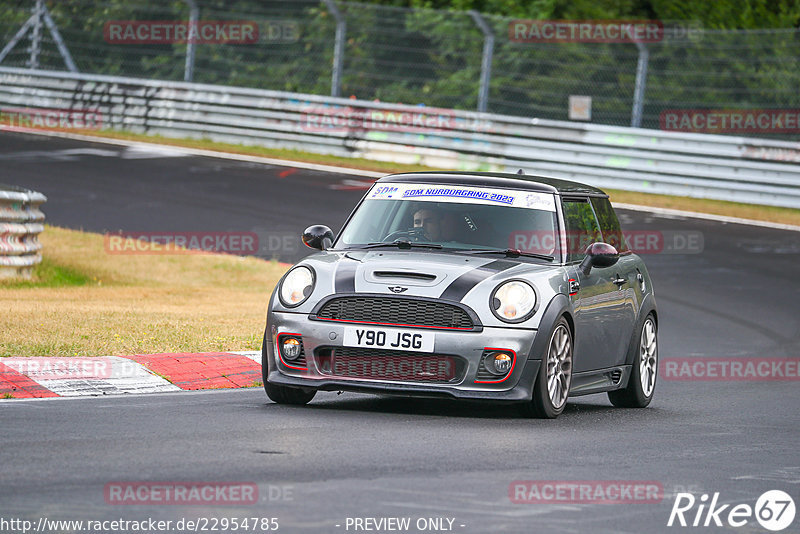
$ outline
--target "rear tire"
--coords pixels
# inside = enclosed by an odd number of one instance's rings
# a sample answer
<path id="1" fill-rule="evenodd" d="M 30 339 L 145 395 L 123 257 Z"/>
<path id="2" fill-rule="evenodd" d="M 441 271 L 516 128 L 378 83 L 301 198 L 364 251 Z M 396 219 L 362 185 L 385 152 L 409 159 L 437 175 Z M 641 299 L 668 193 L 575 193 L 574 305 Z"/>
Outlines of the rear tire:
<path id="1" fill-rule="evenodd" d="M 657 328 L 653 314 L 649 314 L 643 323 L 638 340 L 638 344 L 633 362 L 631 374 L 626 388 L 619 390 L 608 392 L 609 401 L 616 407 L 643 408 L 649 405 L 653 397 L 656 383 L 658 363 Z"/>
<path id="2" fill-rule="evenodd" d="M 535 380 L 532 400 L 521 407 L 523 415 L 536 418 L 553 419 L 559 416 L 565 408 L 571 384 L 573 347 L 571 331 L 566 319 L 562 316 L 554 329 L 547 346 L 547 351 L 542 360 L 541 366 Z"/>

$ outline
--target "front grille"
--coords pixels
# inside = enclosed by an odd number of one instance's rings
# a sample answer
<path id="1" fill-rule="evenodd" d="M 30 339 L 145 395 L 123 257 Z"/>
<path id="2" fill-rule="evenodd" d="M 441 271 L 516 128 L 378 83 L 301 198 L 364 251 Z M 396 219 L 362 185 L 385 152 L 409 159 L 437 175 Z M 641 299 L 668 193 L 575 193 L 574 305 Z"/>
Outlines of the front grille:
<path id="1" fill-rule="evenodd" d="M 461 358 L 452 355 L 424 354 L 377 349 L 346 347 L 322 347 L 315 351 L 316 363 L 321 373 L 328 376 L 357 379 L 384 380 L 402 382 L 443 383 L 457 383 L 462 380 L 466 369 L 466 362 Z"/>
<path id="2" fill-rule="evenodd" d="M 455 305 L 420 299 L 397 298 L 380 296 L 335 297 L 325 303 L 316 314 L 316 318 L 326 320 L 414 326 L 422 327 L 471 330 L 476 326 L 467 311 Z"/>

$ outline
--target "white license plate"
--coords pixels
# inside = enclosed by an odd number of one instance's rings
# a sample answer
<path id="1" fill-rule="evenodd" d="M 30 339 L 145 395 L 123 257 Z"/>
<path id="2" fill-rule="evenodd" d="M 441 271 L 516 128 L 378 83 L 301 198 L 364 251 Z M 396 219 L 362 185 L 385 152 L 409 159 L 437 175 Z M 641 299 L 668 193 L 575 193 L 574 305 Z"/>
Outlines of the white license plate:
<path id="1" fill-rule="evenodd" d="M 421 352 L 434 352 L 435 332 L 416 332 L 407 330 L 384 328 L 358 327 L 345 327 L 343 345 L 351 347 L 362 347 Z"/>

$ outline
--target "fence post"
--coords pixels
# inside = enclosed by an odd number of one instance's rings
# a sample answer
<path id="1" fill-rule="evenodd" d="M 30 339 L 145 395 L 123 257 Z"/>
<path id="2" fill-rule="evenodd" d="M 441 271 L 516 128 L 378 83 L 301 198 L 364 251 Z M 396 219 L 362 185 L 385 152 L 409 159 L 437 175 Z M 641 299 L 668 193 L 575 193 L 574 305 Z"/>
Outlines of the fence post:
<path id="1" fill-rule="evenodd" d="M 22 38 L 23 38 L 30 28 L 32 24 L 33 16 L 26 21 L 20 29 L 15 35 L 7 44 L 0 53 L 0 64 L 4 60 L 11 51 Z"/>
<path id="2" fill-rule="evenodd" d="M 495 35 L 490 27 L 480 13 L 474 10 L 470 10 L 469 14 L 484 35 L 484 42 L 482 56 L 481 75 L 478 102 L 478 112 L 486 112 L 488 102 L 490 86 L 492 61 Z"/>
<path id="3" fill-rule="evenodd" d="M 66 66 L 69 71 L 77 73 L 78 71 L 77 67 L 63 39 L 46 6 L 43 6 L 42 13 L 43 19 L 49 30 L 64 61 Z"/>
<path id="4" fill-rule="evenodd" d="M 336 28 L 334 54 L 333 65 L 331 94 L 332 98 L 341 96 L 341 79 L 343 67 L 345 38 L 346 34 L 346 20 L 337 7 L 334 0 L 324 0 L 326 5 L 336 21 Z"/>
<path id="5" fill-rule="evenodd" d="M 184 82 L 193 82 L 195 55 L 195 51 L 198 27 L 197 29 L 199 17 L 199 10 L 195 0 L 184 0 L 190 8 L 190 16 L 185 63 Z"/>
<path id="6" fill-rule="evenodd" d="M 39 66 L 39 55 L 41 44 L 41 34 L 43 18 L 42 16 L 44 4 L 44 0 L 36 0 L 32 20 L 31 44 L 29 49 L 30 53 L 30 58 L 28 62 L 29 69 L 37 69 Z"/>
<path id="7" fill-rule="evenodd" d="M 639 51 L 635 84 L 635 88 L 632 111 L 631 127 L 641 128 L 642 114 L 646 84 L 647 72 L 649 60 L 649 51 L 646 45 L 637 41 L 636 45 Z"/>
<path id="8" fill-rule="evenodd" d="M 78 73 L 78 70 L 67 47 L 45 5 L 42 0 L 37 0 L 32 15 L 23 25 L 14 36 L 0 52 L 0 64 L 4 60 L 11 51 L 26 34 L 31 29 L 31 47 L 28 49 L 31 54 L 28 63 L 30 68 L 34 69 L 38 67 L 38 58 L 40 47 L 42 29 L 41 25 L 43 21 L 47 26 L 69 71 Z"/>

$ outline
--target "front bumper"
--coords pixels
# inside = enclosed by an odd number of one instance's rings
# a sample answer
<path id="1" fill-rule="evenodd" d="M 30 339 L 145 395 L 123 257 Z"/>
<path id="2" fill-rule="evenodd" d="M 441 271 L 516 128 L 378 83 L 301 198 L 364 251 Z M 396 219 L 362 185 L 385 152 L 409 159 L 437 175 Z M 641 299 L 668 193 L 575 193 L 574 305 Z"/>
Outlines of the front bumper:
<path id="1" fill-rule="evenodd" d="M 435 355 L 452 355 L 460 359 L 462 373 L 452 381 L 431 383 L 385 379 L 341 377 L 322 372 L 316 356 L 325 349 L 341 347 L 345 328 L 348 324 L 310 320 L 306 314 L 269 311 L 268 328 L 265 338 L 265 363 L 268 367 L 267 381 L 272 384 L 326 391 L 347 391 L 381 393 L 420 397 L 447 397 L 463 399 L 510 401 L 531 400 L 533 385 L 541 363 L 540 359 L 529 359 L 536 331 L 532 329 L 484 327 L 481 332 L 435 331 Z M 511 350 L 516 354 L 513 368 L 507 377 L 497 380 L 487 380 L 477 377 L 481 360 L 486 348 Z M 302 338 L 306 361 L 304 365 L 289 365 L 276 354 L 277 339 L 280 334 L 299 334 Z M 425 353 L 407 353 L 423 358 Z M 421 331 L 426 329 L 408 328 L 409 331 Z"/>

